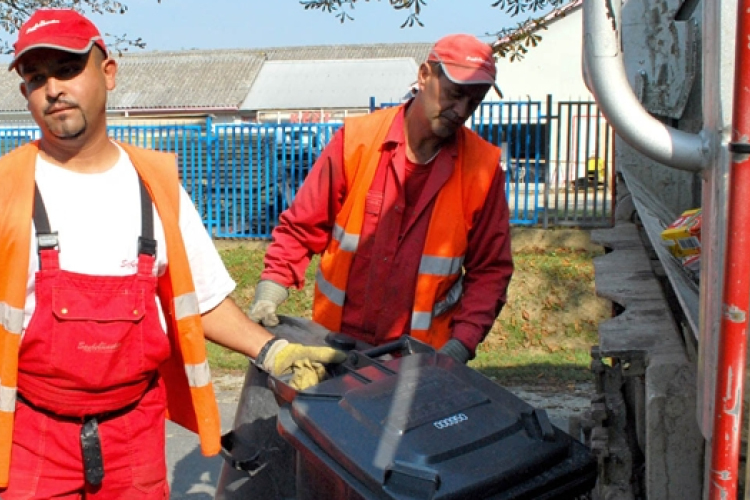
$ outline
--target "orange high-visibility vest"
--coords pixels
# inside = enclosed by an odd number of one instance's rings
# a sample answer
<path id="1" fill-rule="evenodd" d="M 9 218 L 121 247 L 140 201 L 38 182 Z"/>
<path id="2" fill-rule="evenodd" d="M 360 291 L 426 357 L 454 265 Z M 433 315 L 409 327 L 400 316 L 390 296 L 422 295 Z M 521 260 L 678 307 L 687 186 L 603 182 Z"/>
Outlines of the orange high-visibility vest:
<path id="1" fill-rule="evenodd" d="M 469 129 L 462 127 L 457 133 L 458 154 L 452 174 L 438 194 L 430 220 L 416 282 L 414 306 L 411 315 L 411 335 L 438 348 L 451 338 L 451 322 L 462 294 L 463 263 L 469 234 L 476 213 L 481 210 L 493 180 L 499 169 L 500 149 L 482 139 Z M 340 331 L 347 283 L 352 262 L 359 243 L 364 217 L 365 200 L 379 164 L 382 145 L 400 107 L 392 107 L 366 116 L 349 119 L 345 121 L 344 166 L 347 185 L 347 196 L 341 210 L 337 215 L 331 241 L 322 256 L 316 278 L 313 319 L 332 331 Z"/>
<path id="2" fill-rule="evenodd" d="M 159 295 L 166 320 L 172 350 L 171 357 L 159 368 L 167 388 L 168 418 L 199 435 L 203 454 L 209 456 L 219 453 L 221 430 L 219 413 L 211 381 L 200 314 L 187 256 L 179 227 L 179 182 L 174 155 L 145 150 L 121 143 L 148 189 L 164 227 L 168 262 L 166 273 L 158 281 Z M 0 488 L 8 486 L 17 387 L 18 357 L 23 325 L 31 236 L 35 162 L 38 152 L 38 142 L 15 149 L 0 160 L 0 229 Z"/>

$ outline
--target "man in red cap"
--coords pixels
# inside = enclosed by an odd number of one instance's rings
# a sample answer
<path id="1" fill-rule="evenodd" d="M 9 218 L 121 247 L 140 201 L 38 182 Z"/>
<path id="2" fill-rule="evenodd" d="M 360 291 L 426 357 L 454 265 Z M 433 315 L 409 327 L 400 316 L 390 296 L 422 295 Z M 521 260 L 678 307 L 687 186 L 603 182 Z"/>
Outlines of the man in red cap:
<path id="1" fill-rule="evenodd" d="M 513 270 L 510 241 L 509 212 L 504 193 L 504 176 L 500 166 L 500 150 L 463 126 L 495 84 L 496 68 L 491 47 L 470 35 L 458 34 L 440 38 L 419 68 L 416 95 L 404 105 L 374 112 L 370 115 L 348 119 L 319 157 L 288 210 L 282 213 L 265 256 L 265 265 L 248 315 L 269 327 L 277 323 L 276 309 L 287 297 L 289 288 L 301 289 L 312 255 L 322 254 L 316 275 L 313 320 L 332 331 L 344 333 L 370 345 L 379 345 L 407 334 L 428 343 L 463 364 L 474 356 L 477 346 L 485 338 L 506 300 L 506 293 Z M 247 497 L 260 498 L 257 491 L 248 490 Z"/>
<path id="2" fill-rule="evenodd" d="M 41 132 L 41 139 L 5 155 L 0 161 L 0 325 L 0 497 L 4 500 L 39 498 L 167 499 L 168 493 L 165 453 L 165 416 L 198 433 L 204 455 L 220 452 L 221 427 L 205 350 L 205 338 L 251 357 L 259 368 L 278 377 L 292 371 L 291 385 L 300 389 L 318 382 L 324 374 L 323 363 L 343 361 L 344 354 L 328 347 L 308 347 L 275 337 L 250 319 L 228 298 L 235 285 L 227 272 L 190 199 L 179 183 L 174 156 L 117 143 L 107 137 L 106 93 L 114 88 L 117 68 L 94 24 L 73 10 L 45 9 L 38 11 L 21 27 L 11 67 L 21 76 L 20 89 Z"/>
<path id="3" fill-rule="evenodd" d="M 287 296 L 287 288 L 301 288 L 312 255 L 322 254 L 316 280 L 313 319 L 331 330 L 343 332 L 370 344 L 381 344 L 409 333 L 464 362 L 472 358 L 504 304 L 512 270 L 508 209 L 504 193 L 504 178 L 499 168 L 500 150 L 463 126 L 495 83 L 496 71 L 492 48 L 469 34 L 448 35 L 435 43 L 426 61 L 419 66 L 416 96 L 403 105 L 347 120 L 318 159 L 289 209 L 282 214 L 265 257 L 265 265 L 249 315 L 267 326 L 276 323 L 276 308 Z"/>

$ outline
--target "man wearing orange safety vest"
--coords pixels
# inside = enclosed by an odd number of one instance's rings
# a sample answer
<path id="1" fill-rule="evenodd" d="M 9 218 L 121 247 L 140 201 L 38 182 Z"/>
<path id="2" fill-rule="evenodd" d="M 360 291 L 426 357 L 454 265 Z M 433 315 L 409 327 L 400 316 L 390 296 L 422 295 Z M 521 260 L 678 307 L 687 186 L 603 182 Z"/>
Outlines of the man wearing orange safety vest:
<path id="1" fill-rule="evenodd" d="M 347 119 L 317 160 L 288 210 L 282 213 L 265 258 L 265 265 L 249 315 L 269 327 L 277 322 L 276 307 L 287 298 L 287 288 L 302 288 L 306 269 L 313 255 L 322 254 L 316 276 L 313 319 L 332 331 L 342 332 L 374 346 L 410 333 L 463 363 L 472 358 L 479 343 L 485 338 L 506 300 L 506 292 L 513 270 L 510 243 L 509 217 L 499 150 L 464 126 L 492 86 L 496 87 L 496 69 L 491 47 L 472 36 L 459 34 L 443 37 L 432 48 L 427 60 L 419 67 L 415 96 L 402 106 L 381 110 L 366 116 Z"/>
<path id="2" fill-rule="evenodd" d="M 41 133 L 41 139 L 5 155 L 0 162 L 0 330 L 0 498 L 7 500 L 35 498 L 95 498 L 168 499 L 165 451 L 165 416 L 198 433 L 204 455 L 220 452 L 220 422 L 205 351 L 205 339 L 250 356 L 259 368 L 277 376 L 293 371 L 292 385 L 301 388 L 318 382 L 320 363 L 343 361 L 344 354 L 326 347 L 309 347 L 279 339 L 249 319 L 228 297 L 234 285 L 177 176 L 175 156 L 116 143 L 107 137 L 106 94 L 115 87 L 117 63 L 110 56 L 96 26 L 75 11 L 64 9 L 41 9 L 21 27 L 10 67 L 21 76 L 20 90 Z"/>
<path id="3" fill-rule="evenodd" d="M 409 333 L 465 364 L 489 331 L 506 300 L 506 292 L 513 270 L 510 246 L 509 212 L 504 193 L 504 176 L 500 166 L 500 150 L 463 126 L 494 85 L 496 70 L 491 47 L 472 36 L 459 34 L 443 37 L 432 48 L 427 60 L 419 66 L 415 95 L 405 105 L 378 111 L 366 116 L 347 119 L 315 163 L 288 210 L 282 213 L 265 256 L 265 265 L 248 315 L 268 327 L 280 323 L 275 309 L 288 297 L 288 288 L 303 288 L 306 270 L 313 255 L 322 254 L 316 275 L 313 320 L 331 331 L 344 333 L 367 345 L 379 345 Z M 270 482 L 287 497 L 294 497 L 294 449 L 280 438 L 258 449 L 259 456 L 272 456 L 254 476 L 223 481 L 230 485 L 244 481 L 234 497 L 219 487 L 216 498 L 273 499 L 265 493 Z M 273 417 L 274 395 L 265 386 L 263 373 L 250 371 L 245 381 L 246 391 L 257 404 L 245 417 L 239 430 L 251 441 Z M 225 464 L 222 478 L 236 476 Z"/>

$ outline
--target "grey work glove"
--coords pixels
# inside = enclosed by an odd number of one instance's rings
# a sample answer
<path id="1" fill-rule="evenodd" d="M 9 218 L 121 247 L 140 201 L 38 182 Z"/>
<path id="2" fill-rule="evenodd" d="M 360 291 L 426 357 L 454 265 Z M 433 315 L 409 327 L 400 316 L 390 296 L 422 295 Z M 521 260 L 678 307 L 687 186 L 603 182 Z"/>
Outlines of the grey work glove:
<path id="1" fill-rule="evenodd" d="M 470 356 L 470 352 L 461 342 L 456 339 L 452 338 L 440 348 L 438 352 L 448 355 L 458 362 L 464 364 L 468 363 Z"/>
<path id="2" fill-rule="evenodd" d="M 256 366 L 276 377 L 292 373 L 292 378 L 289 385 L 296 390 L 303 390 L 324 380 L 326 374 L 324 364 L 340 363 L 346 360 L 347 356 L 345 352 L 323 346 L 310 346 L 289 342 L 285 339 L 273 338 L 265 344 L 255 361 Z"/>
<path id="3" fill-rule="evenodd" d="M 254 299 L 250 307 L 248 314 L 251 320 L 257 323 L 261 323 L 269 328 L 279 324 L 279 320 L 276 313 L 277 307 L 285 301 L 288 296 L 288 292 L 286 288 L 271 280 L 261 280 L 256 286 Z"/>

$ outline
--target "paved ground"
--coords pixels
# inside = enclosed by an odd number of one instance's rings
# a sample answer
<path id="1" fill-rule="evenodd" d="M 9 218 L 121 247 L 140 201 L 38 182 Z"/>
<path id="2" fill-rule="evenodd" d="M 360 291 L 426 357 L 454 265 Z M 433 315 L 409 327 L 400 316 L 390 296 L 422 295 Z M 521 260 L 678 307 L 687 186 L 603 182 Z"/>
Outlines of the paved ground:
<path id="1" fill-rule="evenodd" d="M 167 450 L 168 470 L 172 493 L 171 499 L 213 500 L 223 463 L 223 458 L 219 456 L 207 458 L 201 454 L 196 436 L 180 427 L 168 421 L 167 426 Z M 532 387 L 506 387 L 512 392 L 534 407 L 546 409 L 553 424 L 563 430 L 568 431 L 570 418 L 580 416 L 590 405 L 591 386 L 583 383 L 564 394 L 536 390 Z M 226 377 L 214 382 L 222 420 L 222 431 L 226 432 L 232 429 L 234 419 L 244 377 Z"/>
<path id="2" fill-rule="evenodd" d="M 213 500 L 223 461 L 221 456 L 207 458 L 201 454 L 197 437 L 193 433 L 167 421 L 167 453 L 168 471 L 171 488 L 171 499 Z M 239 378 L 234 388 L 220 384 L 216 384 L 216 393 L 222 420 L 222 433 L 232 430 L 237 405 L 243 379 Z"/>

